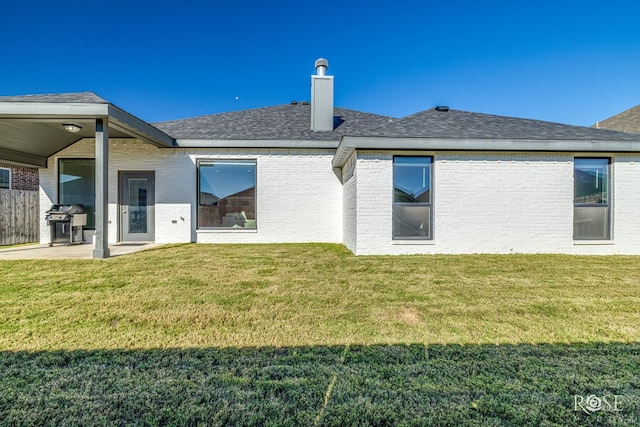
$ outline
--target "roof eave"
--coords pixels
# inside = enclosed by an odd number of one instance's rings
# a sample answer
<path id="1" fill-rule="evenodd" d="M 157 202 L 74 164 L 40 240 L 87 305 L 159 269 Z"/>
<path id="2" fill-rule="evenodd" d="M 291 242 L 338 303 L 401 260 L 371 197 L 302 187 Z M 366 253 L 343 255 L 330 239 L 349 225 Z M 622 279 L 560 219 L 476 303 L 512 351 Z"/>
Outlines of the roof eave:
<path id="1" fill-rule="evenodd" d="M 63 120 L 86 119 L 107 119 L 112 127 L 116 128 L 136 138 L 160 147 L 175 147 L 175 142 L 173 138 L 153 126 L 109 103 L 63 103 L 41 102 L 0 102 L 0 118 L 13 119 Z"/>
<path id="2" fill-rule="evenodd" d="M 111 124 L 128 134 L 142 140 L 162 148 L 170 148 L 176 146 L 175 139 L 153 126 L 111 104 L 108 104 L 108 116 Z"/>
<path id="3" fill-rule="evenodd" d="M 260 148 L 267 149 L 271 148 L 288 149 L 337 149 L 339 140 L 314 140 L 292 139 L 279 139 L 275 140 L 259 139 L 204 139 L 189 138 L 181 139 L 176 139 L 176 146 L 183 148 Z"/>
<path id="4" fill-rule="evenodd" d="M 43 168 L 47 166 L 47 157 L 35 154 L 27 153 L 0 147 L 0 159 L 4 162 L 12 164 L 19 166 Z"/>
<path id="5" fill-rule="evenodd" d="M 45 119 L 52 119 L 63 118 L 67 119 L 100 118 L 105 118 L 108 116 L 109 104 L 81 103 L 59 103 L 37 102 L 0 102 L 0 117 L 4 118 L 19 119 L 28 119 L 32 118 Z"/>
<path id="6" fill-rule="evenodd" d="M 356 149 L 395 151 L 411 150 L 448 151 L 511 151 L 560 152 L 640 152 L 640 139 L 636 141 L 608 140 L 543 140 L 521 139 L 464 139 L 430 138 L 358 137 L 344 136 L 338 146 L 332 162 L 333 168 L 341 168 Z"/>

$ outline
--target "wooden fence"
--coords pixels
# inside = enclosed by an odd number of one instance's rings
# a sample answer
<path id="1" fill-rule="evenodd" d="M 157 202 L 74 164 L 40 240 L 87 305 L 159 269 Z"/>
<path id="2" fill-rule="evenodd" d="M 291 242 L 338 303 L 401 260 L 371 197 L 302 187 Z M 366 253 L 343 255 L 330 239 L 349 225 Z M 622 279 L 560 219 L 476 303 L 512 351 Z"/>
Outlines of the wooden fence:
<path id="1" fill-rule="evenodd" d="M 39 214 L 39 193 L 36 191 L 16 190 L 0 189 L 0 245 L 7 245 L 34 242 L 39 241 L 39 227 L 40 221 Z"/>

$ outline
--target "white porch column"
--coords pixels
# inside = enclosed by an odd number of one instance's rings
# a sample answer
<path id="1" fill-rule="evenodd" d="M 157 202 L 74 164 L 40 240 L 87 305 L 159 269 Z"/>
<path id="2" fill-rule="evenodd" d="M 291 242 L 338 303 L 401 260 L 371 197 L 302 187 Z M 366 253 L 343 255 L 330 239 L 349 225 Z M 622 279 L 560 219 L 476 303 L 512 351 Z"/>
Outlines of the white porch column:
<path id="1" fill-rule="evenodd" d="M 95 148 L 95 225 L 96 232 L 95 241 L 95 247 L 93 253 L 93 258 L 108 258 L 110 255 L 108 245 L 108 137 L 108 119 L 96 119 Z"/>

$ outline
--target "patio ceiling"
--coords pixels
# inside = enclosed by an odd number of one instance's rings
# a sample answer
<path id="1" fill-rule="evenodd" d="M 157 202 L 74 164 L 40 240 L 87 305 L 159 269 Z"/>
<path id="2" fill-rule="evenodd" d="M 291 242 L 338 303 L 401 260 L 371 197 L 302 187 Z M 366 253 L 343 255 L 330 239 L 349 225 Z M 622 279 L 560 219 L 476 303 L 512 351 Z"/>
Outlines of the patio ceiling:
<path id="1" fill-rule="evenodd" d="M 175 140 L 163 132 L 145 122 L 109 103 L 40 102 L 36 101 L 5 101 L 0 98 L 0 160 L 35 167 L 46 167 L 48 157 L 84 138 L 94 138 L 96 134 L 96 120 L 101 119 L 108 125 L 109 138 L 136 138 L 159 147 L 175 147 Z M 62 127 L 70 122 L 83 128 L 77 133 L 69 133 Z"/>
<path id="2" fill-rule="evenodd" d="M 108 176 L 109 138 L 135 138 L 159 147 L 173 147 L 177 144 L 172 137 L 145 122 L 118 108 L 91 92 L 82 93 L 34 95 L 15 97 L 0 97 L 0 160 L 13 163 L 43 168 L 47 166 L 47 158 L 68 146 L 83 138 L 95 138 L 95 224 L 96 228 L 94 258 L 106 258 L 111 256 L 107 241 L 108 225 Z M 72 124 L 80 127 L 77 132 L 70 133 L 65 130 L 64 124 Z"/>

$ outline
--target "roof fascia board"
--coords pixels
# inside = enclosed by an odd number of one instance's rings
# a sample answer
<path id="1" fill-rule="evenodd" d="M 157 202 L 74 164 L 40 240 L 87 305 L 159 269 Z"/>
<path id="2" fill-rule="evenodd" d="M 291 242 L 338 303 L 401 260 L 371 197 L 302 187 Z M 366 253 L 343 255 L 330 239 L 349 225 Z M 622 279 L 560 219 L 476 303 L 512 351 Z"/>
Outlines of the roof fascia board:
<path id="1" fill-rule="evenodd" d="M 47 158 L 39 155 L 17 151 L 5 148 L 0 148 L 0 159 L 7 162 L 12 163 L 23 165 L 31 167 L 47 167 Z"/>
<path id="2" fill-rule="evenodd" d="M 399 150 L 440 150 L 463 151 L 513 151 L 570 152 L 640 152 L 640 139 L 636 141 L 572 140 L 525 140 L 503 139 L 454 139 L 432 138 L 404 138 L 382 137 L 349 137 L 345 136 L 340 143 L 332 162 L 333 167 L 342 167 L 355 149 L 382 150 L 390 151 Z"/>
<path id="3" fill-rule="evenodd" d="M 231 140 L 209 139 L 176 139 L 177 147 L 186 148 L 270 148 L 299 149 L 335 149 L 338 145 L 338 141 L 334 140 Z"/>
<path id="4" fill-rule="evenodd" d="M 32 102 L 0 102 L 0 117 L 5 118 L 19 118 L 23 119 L 44 118 L 62 118 L 66 119 L 81 118 L 104 118 L 108 116 L 109 112 L 108 104 L 74 103 L 54 103 Z"/>
<path id="5" fill-rule="evenodd" d="M 109 125 L 131 135 L 131 136 L 160 147 L 175 147 L 175 140 L 160 130 L 111 104 L 108 104 L 108 109 Z"/>

